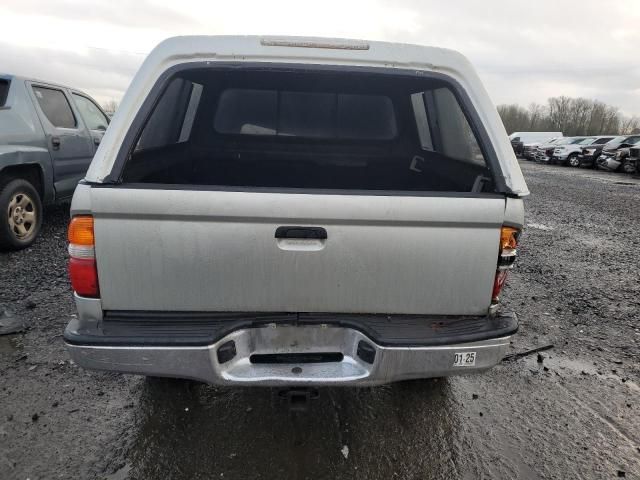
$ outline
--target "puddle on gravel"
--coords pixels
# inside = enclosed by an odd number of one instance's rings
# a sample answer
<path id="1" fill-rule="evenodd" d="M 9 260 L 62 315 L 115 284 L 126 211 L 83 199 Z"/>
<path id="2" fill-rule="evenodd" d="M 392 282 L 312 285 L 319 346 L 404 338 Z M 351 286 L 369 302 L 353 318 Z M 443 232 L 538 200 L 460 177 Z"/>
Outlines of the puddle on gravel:
<path id="1" fill-rule="evenodd" d="M 549 356 L 545 355 L 543 363 L 538 363 L 535 355 L 527 358 L 527 366 L 531 369 L 539 369 L 541 372 L 545 366 L 552 372 L 567 376 L 576 376 L 585 375 L 596 376 L 603 379 L 611 379 L 622 383 L 622 377 L 612 371 L 617 369 L 615 364 L 607 365 L 593 365 L 593 362 L 567 358 L 557 355 L 553 355 Z M 631 380 L 625 379 L 624 385 L 632 391 L 640 393 L 640 386 Z"/>
<path id="2" fill-rule="evenodd" d="M 465 441 L 462 436 L 456 402 L 452 401 L 449 382 L 443 380 L 407 382 L 381 387 L 353 389 L 330 388 L 320 389 L 320 398 L 313 400 L 307 412 L 289 412 L 275 388 L 240 388 L 228 389 L 170 380 L 154 379 L 145 382 L 139 412 L 136 437 L 124 461 L 127 478 L 163 479 L 230 478 L 370 478 L 374 471 L 376 478 L 464 478 Z"/>

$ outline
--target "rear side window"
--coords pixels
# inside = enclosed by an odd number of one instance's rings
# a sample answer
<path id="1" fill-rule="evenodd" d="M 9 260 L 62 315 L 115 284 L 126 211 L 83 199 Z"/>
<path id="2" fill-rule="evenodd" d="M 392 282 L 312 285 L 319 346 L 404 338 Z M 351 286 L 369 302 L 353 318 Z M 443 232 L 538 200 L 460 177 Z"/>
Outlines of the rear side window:
<path id="1" fill-rule="evenodd" d="M 34 86 L 33 91 L 42 111 L 52 125 L 59 128 L 76 128 L 76 120 L 65 94 L 61 90 L 50 88 Z"/>
<path id="2" fill-rule="evenodd" d="M 82 117 L 90 130 L 98 130 L 105 131 L 108 125 L 108 119 L 94 102 L 84 96 L 73 93 L 73 98 Z"/>
<path id="3" fill-rule="evenodd" d="M 8 94 L 10 83 L 9 81 L 4 79 L 0 79 L 0 107 L 1 107 L 5 106 Z"/>
<path id="4" fill-rule="evenodd" d="M 469 163 L 473 163 L 484 166 L 485 160 L 475 135 L 457 99 L 449 88 L 438 88 L 414 94 L 412 100 L 416 122 L 423 150 L 436 152 L 446 157 Z"/>
<path id="5" fill-rule="evenodd" d="M 136 148 L 140 150 L 165 147 L 173 144 L 186 142 L 190 136 L 196 111 L 199 104 L 202 90 L 202 85 L 183 79 L 178 78 L 170 82 L 156 106 L 139 140 Z"/>
<path id="6" fill-rule="evenodd" d="M 280 69 L 244 69 L 196 68 L 181 71 L 166 83 L 158 97 L 147 101 L 155 103 L 145 119 L 138 125 L 133 148 L 126 145 L 128 159 L 120 176 L 124 182 L 138 183 L 209 185 L 245 190 L 253 188 L 369 191 L 373 190 L 393 192 L 444 191 L 493 192 L 493 173 L 487 166 L 474 126 L 451 85 L 441 78 L 344 70 Z"/>

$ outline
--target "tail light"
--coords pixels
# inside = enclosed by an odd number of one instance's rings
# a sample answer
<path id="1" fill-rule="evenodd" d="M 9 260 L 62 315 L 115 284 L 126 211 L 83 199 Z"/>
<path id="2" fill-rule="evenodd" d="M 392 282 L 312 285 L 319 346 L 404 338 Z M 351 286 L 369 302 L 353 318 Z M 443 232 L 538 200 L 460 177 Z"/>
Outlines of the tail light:
<path id="1" fill-rule="evenodd" d="M 512 227 L 503 226 L 501 230 L 500 239 L 498 263 L 492 294 L 492 303 L 496 305 L 499 301 L 499 295 L 505 283 L 509 271 L 515 262 L 517 254 L 517 247 L 520 230 L 516 228 Z"/>
<path id="2" fill-rule="evenodd" d="M 69 226 L 68 233 L 69 246 L 68 249 L 70 257 L 69 264 L 69 272 L 72 288 L 78 295 L 86 297 L 99 297 L 99 288 L 95 252 L 94 224 L 92 216 L 82 215 L 72 218 Z"/>

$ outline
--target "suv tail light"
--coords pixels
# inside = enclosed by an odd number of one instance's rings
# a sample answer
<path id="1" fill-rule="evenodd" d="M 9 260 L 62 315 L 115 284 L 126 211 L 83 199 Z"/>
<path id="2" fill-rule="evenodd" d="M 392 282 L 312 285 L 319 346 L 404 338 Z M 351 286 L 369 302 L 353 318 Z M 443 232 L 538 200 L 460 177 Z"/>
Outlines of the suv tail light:
<path id="1" fill-rule="evenodd" d="M 81 215 L 72 218 L 69 226 L 68 233 L 69 246 L 68 249 L 70 257 L 69 264 L 69 272 L 72 288 L 78 295 L 86 297 L 99 297 L 99 289 L 97 269 L 95 257 L 95 246 L 93 216 Z"/>
<path id="2" fill-rule="evenodd" d="M 499 303 L 499 295 L 506 281 L 509 270 L 513 268 L 517 255 L 517 247 L 520 230 L 516 228 L 512 227 L 503 226 L 501 230 L 498 262 L 492 295 L 492 303 Z"/>

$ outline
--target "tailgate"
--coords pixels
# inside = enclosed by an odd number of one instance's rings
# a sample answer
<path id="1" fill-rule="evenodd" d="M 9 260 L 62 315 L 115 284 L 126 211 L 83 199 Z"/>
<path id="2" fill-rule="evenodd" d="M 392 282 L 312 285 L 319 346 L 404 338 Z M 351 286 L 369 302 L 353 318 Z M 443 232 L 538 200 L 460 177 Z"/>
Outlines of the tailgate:
<path id="1" fill-rule="evenodd" d="M 194 190 L 166 190 L 127 188 L 91 188 L 91 204 L 95 219 L 96 253 L 102 303 L 104 310 L 382 313 L 462 315 L 484 314 L 489 306 L 496 268 L 500 230 L 504 218 L 505 200 L 500 195 L 440 194 L 429 196 L 334 195 Z M 275 238 L 279 227 L 315 227 L 314 232 L 326 231 L 326 238 Z"/>

